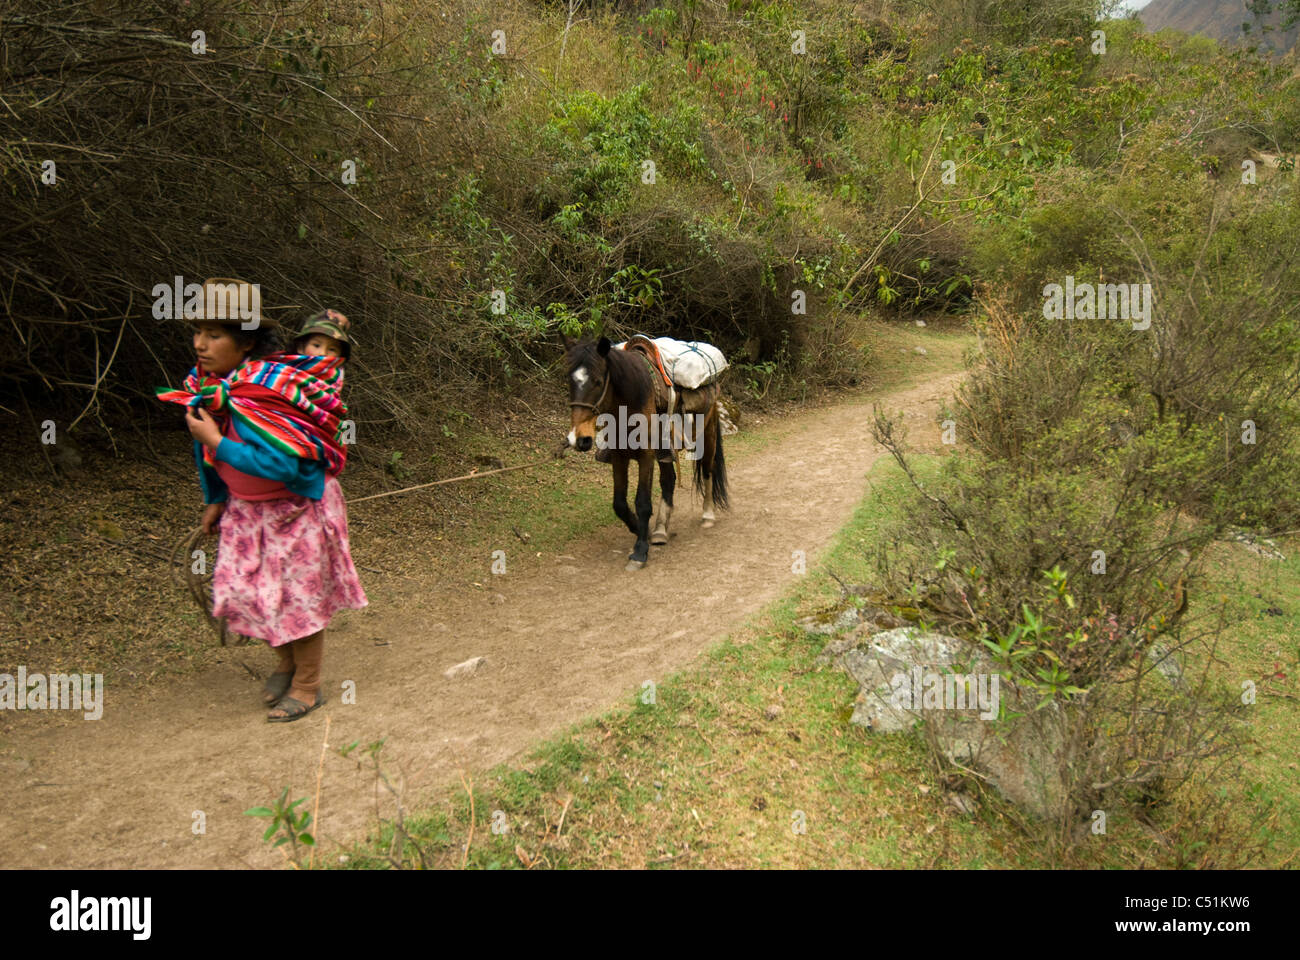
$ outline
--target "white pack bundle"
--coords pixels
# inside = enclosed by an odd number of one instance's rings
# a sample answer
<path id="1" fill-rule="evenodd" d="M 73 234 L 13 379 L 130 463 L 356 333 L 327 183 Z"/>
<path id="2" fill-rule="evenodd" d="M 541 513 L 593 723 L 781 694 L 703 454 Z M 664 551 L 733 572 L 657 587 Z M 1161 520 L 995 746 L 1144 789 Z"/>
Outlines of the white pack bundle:
<path id="1" fill-rule="evenodd" d="M 713 345 L 703 342 L 681 341 L 672 338 L 662 337 L 653 340 L 659 350 L 665 370 L 675 385 L 689 389 L 696 389 L 713 381 L 729 366 L 722 352 Z M 621 348 L 625 344 L 617 344 Z"/>

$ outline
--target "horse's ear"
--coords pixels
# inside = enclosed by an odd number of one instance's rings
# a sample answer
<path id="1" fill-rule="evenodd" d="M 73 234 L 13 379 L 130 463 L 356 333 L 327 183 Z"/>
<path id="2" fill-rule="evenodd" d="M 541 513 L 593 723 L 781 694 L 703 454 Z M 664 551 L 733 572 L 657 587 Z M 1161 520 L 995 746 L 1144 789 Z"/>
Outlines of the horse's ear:
<path id="1" fill-rule="evenodd" d="M 605 357 L 610 351 L 612 345 L 610 340 L 606 337 L 602 336 L 597 345 L 597 351 L 600 356 Z"/>

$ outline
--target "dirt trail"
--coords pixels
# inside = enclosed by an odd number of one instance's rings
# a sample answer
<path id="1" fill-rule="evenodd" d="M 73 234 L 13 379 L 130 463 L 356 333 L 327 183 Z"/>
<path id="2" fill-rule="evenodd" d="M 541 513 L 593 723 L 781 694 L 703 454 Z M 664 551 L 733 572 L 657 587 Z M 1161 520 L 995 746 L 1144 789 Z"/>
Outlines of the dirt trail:
<path id="1" fill-rule="evenodd" d="M 259 841 L 263 822 L 242 815 L 246 808 L 271 802 L 287 784 L 293 798 L 314 793 L 326 714 L 331 717 L 330 746 L 387 737 L 386 758 L 406 771 L 408 804 L 470 772 L 510 759 L 548 734 L 626 697 L 643 682 L 680 669 L 782 593 L 793 580 L 791 551 L 807 550 L 809 568 L 864 494 L 864 473 L 883 452 L 870 439 L 870 400 L 825 407 L 786 419 L 767 429 L 774 441 L 745 456 L 728 456 L 733 505 L 710 531 L 699 528 L 700 504 L 682 490 L 668 547 L 652 547 L 651 562 L 639 573 L 623 570 L 632 537 L 615 520 L 587 541 L 571 544 L 557 557 L 526 554 L 470 595 L 431 595 L 416 588 L 397 602 L 339 616 L 328 636 L 324 674 L 329 704 L 295 724 L 269 725 L 255 703 L 260 684 L 233 662 L 164 688 L 108 692 L 104 716 L 92 723 L 56 710 L 15 714 L 0 767 L 5 787 L 0 819 L 0 867 L 274 867 L 284 861 Z M 377 811 L 372 778 L 338 756 L 325 757 L 321 798 L 322 850 L 363 835 Z M 878 397 L 887 409 L 902 411 L 917 442 L 930 430 L 940 401 L 954 389 L 959 373 Z M 488 661 L 473 677 L 448 681 L 442 671 L 475 655 Z M 242 659 L 269 670 L 269 654 L 250 646 Z M 356 705 L 340 703 L 341 684 L 356 682 Z M 621 613 L 638 608 L 654 612 L 627 626 Z M 206 834 L 194 834 L 195 811 L 204 813 Z"/>

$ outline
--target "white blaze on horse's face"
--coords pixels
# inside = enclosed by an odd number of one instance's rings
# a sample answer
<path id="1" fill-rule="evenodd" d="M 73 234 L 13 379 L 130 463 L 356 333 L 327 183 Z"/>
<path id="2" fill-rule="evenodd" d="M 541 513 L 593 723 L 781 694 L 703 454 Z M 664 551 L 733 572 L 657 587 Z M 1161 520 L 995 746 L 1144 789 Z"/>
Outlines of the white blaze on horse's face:
<path id="1" fill-rule="evenodd" d="M 572 420 L 572 428 L 567 437 L 569 446 L 584 451 L 590 449 L 594 442 L 596 419 L 596 412 L 588 406 L 575 406 L 571 408 Z M 572 384 L 571 397 L 582 402 L 598 402 L 598 398 L 594 396 L 588 397 L 587 394 L 596 392 L 592 384 L 592 374 L 585 364 L 574 369 L 571 375 Z"/>

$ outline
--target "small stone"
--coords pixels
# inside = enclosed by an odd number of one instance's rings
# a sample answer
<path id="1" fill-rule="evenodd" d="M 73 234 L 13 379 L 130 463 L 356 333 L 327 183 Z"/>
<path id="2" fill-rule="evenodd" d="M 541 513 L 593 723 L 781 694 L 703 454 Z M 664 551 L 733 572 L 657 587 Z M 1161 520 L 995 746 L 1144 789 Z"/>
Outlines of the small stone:
<path id="1" fill-rule="evenodd" d="M 961 813 L 967 815 L 973 814 L 976 810 L 977 806 L 974 800 L 962 793 L 952 793 L 947 796 L 949 804 L 953 806 Z"/>
<path id="2" fill-rule="evenodd" d="M 773 704 L 766 707 L 764 714 L 765 718 L 770 721 L 779 718 L 783 711 L 781 705 Z"/>
<path id="3" fill-rule="evenodd" d="M 445 671 L 443 675 L 450 679 L 471 675 L 475 672 L 485 663 L 487 658 L 482 656 L 472 658 L 454 666 Z"/>
<path id="4" fill-rule="evenodd" d="M 926 327 L 927 324 L 924 320 L 918 319 L 915 322 L 917 327 Z"/>
<path id="5" fill-rule="evenodd" d="M 918 346 L 912 349 L 914 353 L 920 355 L 928 355 L 928 351 L 923 347 Z"/>

